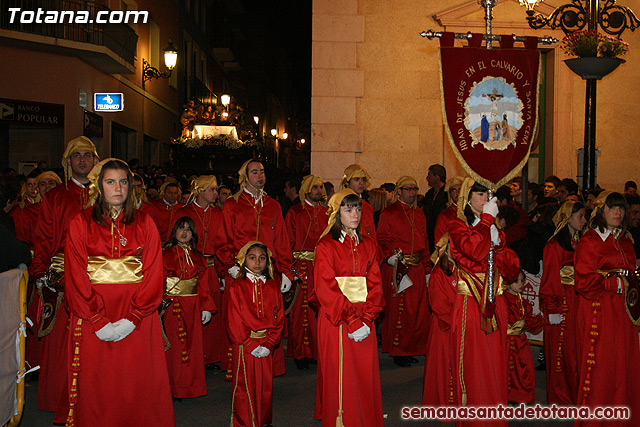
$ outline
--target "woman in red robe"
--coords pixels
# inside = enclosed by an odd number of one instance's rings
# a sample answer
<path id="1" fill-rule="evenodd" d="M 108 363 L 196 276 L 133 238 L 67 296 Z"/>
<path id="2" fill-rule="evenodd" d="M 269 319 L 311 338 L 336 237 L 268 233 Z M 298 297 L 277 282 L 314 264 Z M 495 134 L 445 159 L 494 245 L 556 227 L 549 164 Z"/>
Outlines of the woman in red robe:
<path id="1" fill-rule="evenodd" d="M 534 403 L 535 387 L 535 371 L 533 357 L 526 332 L 537 334 L 542 329 L 544 321 L 541 313 L 533 317 L 533 308 L 530 302 L 522 298 L 521 294 L 526 283 L 524 271 L 520 271 L 517 280 L 509 285 L 504 294 L 506 300 L 508 312 L 508 346 L 507 350 L 508 372 L 508 398 L 509 402 L 525 403 L 530 405 Z"/>
<path id="2" fill-rule="evenodd" d="M 169 246 L 163 250 L 164 277 L 166 286 L 165 301 L 171 301 L 163 316 L 165 332 L 170 345 L 166 352 L 172 395 L 175 399 L 199 397 L 207 394 L 204 358 L 202 325 L 210 321 L 216 308 L 209 292 L 210 275 L 216 271 L 208 268 L 204 256 L 196 250 L 198 238 L 195 222 L 189 216 L 178 218 L 171 232 Z"/>
<path id="3" fill-rule="evenodd" d="M 70 223 L 65 245 L 65 301 L 70 312 L 69 379 L 69 412 L 66 426 L 135 425 L 174 426 L 175 422 L 159 316 L 157 310 L 163 295 L 162 260 L 159 234 L 152 219 L 145 214 L 136 211 L 129 191 L 132 175 L 126 163 L 116 159 L 106 159 L 95 166 L 89 175 L 92 185 L 91 191 L 98 197 L 94 207 L 81 211 Z"/>
<path id="4" fill-rule="evenodd" d="M 456 298 L 458 278 L 457 269 L 448 249 L 448 231 L 441 238 L 431 259 L 435 265 L 429 283 L 429 301 L 432 312 L 427 347 L 427 356 L 425 364 L 422 406 L 450 406 L 454 404 L 453 372 L 454 366 L 452 358 L 452 338 L 451 329 L 453 306 Z"/>
<path id="5" fill-rule="evenodd" d="M 250 241 L 241 249 L 236 258 L 241 268 L 239 275 L 228 289 L 227 311 L 227 328 L 233 348 L 232 364 L 233 386 L 232 415 L 231 426 L 259 426 L 272 424 L 273 358 L 274 349 L 281 340 L 284 324 L 284 314 L 282 297 L 279 283 L 273 279 L 273 271 L 271 261 L 272 253 L 262 242 Z"/>
<path id="6" fill-rule="evenodd" d="M 333 195 L 329 203 L 329 218 L 328 225 L 316 248 L 314 272 L 316 295 L 320 305 L 318 317 L 318 379 L 323 425 L 343 425 L 351 427 L 366 426 L 383 426 L 383 419 L 380 376 L 377 345 L 374 321 L 384 305 L 379 266 L 376 261 L 378 248 L 376 242 L 358 231 L 362 213 L 362 201 L 352 189 L 343 189 Z"/>
<path id="7" fill-rule="evenodd" d="M 506 347 L 507 316 L 506 305 L 500 286 L 503 281 L 512 282 L 516 277 L 501 277 L 507 272 L 518 272 L 520 267 L 517 255 L 505 246 L 505 234 L 494 225 L 498 210 L 495 197 L 489 201 L 487 188 L 475 182 L 470 178 L 466 178 L 460 190 L 457 218 L 450 222 L 450 237 L 451 253 L 458 267 L 459 280 L 453 312 L 452 332 L 453 336 L 455 372 L 455 404 L 463 406 L 493 406 L 507 403 L 507 380 Z M 495 267 L 494 283 L 495 299 L 493 303 L 489 299 L 487 282 L 488 258 L 492 241 L 494 245 Z M 507 424 L 507 420 L 492 420 L 483 424 L 494 426 Z M 483 423 L 477 420 L 474 425 Z"/>
<path id="8" fill-rule="evenodd" d="M 576 404 L 578 389 L 578 372 L 576 348 L 576 318 L 578 303 L 578 296 L 575 291 L 573 259 L 574 251 L 586 223 L 584 204 L 579 202 L 569 201 L 564 203 L 553 219 L 556 226 L 556 232 L 544 248 L 542 277 L 539 295 L 541 310 L 550 321 L 544 327 L 544 342 L 547 382 L 547 402 L 551 404 L 572 406 Z"/>
<path id="9" fill-rule="evenodd" d="M 574 256 L 576 290 L 580 296 L 577 315 L 578 361 L 580 379 L 577 405 L 593 408 L 600 406 L 627 406 L 631 413 L 631 420 L 576 422 L 576 425 L 640 426 L 640 370 L 640 351 L 637 326 L 632 323 L 626 311 L 625 298 L 628 288 L 626 275 L 636 269 L 633 243 L 626 233 L 626 202 L 621 194 L 605 191 L 600 194 L 596 200 L 588 230 L 578 242 Z"/>

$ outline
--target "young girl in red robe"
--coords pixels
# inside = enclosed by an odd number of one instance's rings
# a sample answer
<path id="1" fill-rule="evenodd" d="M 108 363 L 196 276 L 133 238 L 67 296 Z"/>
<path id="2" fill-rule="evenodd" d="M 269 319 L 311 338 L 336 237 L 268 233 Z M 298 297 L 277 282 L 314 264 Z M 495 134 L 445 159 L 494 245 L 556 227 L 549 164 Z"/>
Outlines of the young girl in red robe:
<path id="1" fill-rule="evenodd" d="M 97 198 L 93 207 L 83 210 L 70 221 L 65 246 L 65 301 L 70 313 L 69 350 L 69 413 L 66 426 L 175 426 L 175 422 L 158 308 L 162 300 L 163 288 L 160 237 L 153 220 L 145 214 L 135 210 L 130 188 L 132 175 L 126 163 L 116 159 L 106 159 L 95 166 L 88 176 L 91 182 L 90 194 Z"/>
<path id="2" fill-rule="evenodd" d="M 533 309 L 531 304 L 520 296 L 526 283 L 524 271 L 520 270 L 517 280 L 511 283 L 504 294 L 506 300 L 508 313 L 507 346 L 508 378 L 508 401 L 529 404 L 534 404 L 535 380 L 535 372 L 532 352 L 525 332 L 537 333 L 543 328 L 543 318 L 541 314 L 533 316 Z"/>
<path id="3" fill-rule="evenodd" d="M 622 194 L 604 191 L 596 199 L 588 230 L 579 241 L 574 256 L 576 290 L 580 296 L 577 314 L 578 360 L 580 379 L 577 405 L 591 407 L 624 406 L 629 407 L 631 419 L 627 420 L 590 420 L 586 422 L 576 421 L 575 425 L 640 426 L 640 370 L 640 351 L 637 326 L 632 323 L 625 307 L 625 299 L 629 290 L 627 275 L 636 269 L 636 257 L 632 240 L 626 235 L 626 218 L 627 206 Z"/>
<path id="4" fill-rule="evenodd" d="M 163 273 L 165 281 L 165 301 L 171 301 L 163 316 L 165 332 L 170 345 L 165 354 L 166 355 L 172 394 L 175 399 L 199 397 L 207 394 L 205 378 L 202 325 L 210 321 L 212 314 L 216 309 L 209 292 L 210 275 L 212 270 L 208 269 L 204 256 L 196 250 L 198 238 L 195 223 L 190 217 L 184 216 L 177 220 L 171 232 L 169 246 L 163 250 Z"/>
<path id="5" fill-rule="evenodd" d="M 328 226 L 316 247 L 314 271 L 316 295 L 320 305 L 318 317 L 318 362 L 316 415 L 321 413 L 323 424 L 329 426 L 368 427 L 383 426 L 381 387 L 377 344 L 374 321 L 384 306 L 379 265 L 377 261 L 378 247 L 375 241 L 359 231 L 359 227 L 362 214 L 362 200 L 352 189 L 343 189 L 333 195 L 329 202 L 329 215 Z"/>
<path id="6" fill-rule="evenodd" d="M 250 241 L 241 249 L 236 258 L 241 268 L 239 275 L 228 288 L 227 328 L 233 348 L 232 368 L 233 372 L 232 426 L 259 426 L 272 424 L 273 353 L 274 347 L 280 342 L 284 324 L 283 302 L 279 283 L 274 280 L 271 259 L 272 253 L 262 242 Z"/>
<path id="7" fill-rule="evenodd" d="M 578 371 L 576 347 L 576 320 L 579 296 L 575 291 L 574 268 L 574 251 L 586 223 L 585 208 L 581 202 L 569 201 L 564 203 L 553 218 L 557 230 L 544 248 L 542 277 L 539 295 L 541 310 L 550 321 L 544 327 L 544 342 L 547 382 L 547 400 L 549 404 L 572 406 L 576 405 L 578 390 Z"/>

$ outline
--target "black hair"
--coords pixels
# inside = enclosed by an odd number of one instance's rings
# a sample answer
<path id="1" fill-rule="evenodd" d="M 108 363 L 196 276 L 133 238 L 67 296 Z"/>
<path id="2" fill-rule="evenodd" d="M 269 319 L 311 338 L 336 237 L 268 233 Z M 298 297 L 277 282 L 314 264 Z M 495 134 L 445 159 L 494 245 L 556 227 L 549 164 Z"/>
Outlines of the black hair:
<path id="1" fill-rule="evenodd" d="M 504 205 L 499 207 L 499 211 L 497 217 L 505 220 L 506 224 L 505 229 L 509 228 L 518 222 L 519 218 L 519 214 L 517 210 L 513 207 L 508 205 Z"/>
<path id="2" fill-rule="evenodd" d="M 637 185 L 635 181 L 630 180 L 625 183 L 624 189 L 626 192 L 629 188 L 633 188 L 637 190 Z"/>
<path id="3" fill-rule="evenodd" d="M 628 206 L 624 197 L 619 192 L 614 192 L 608 195 L 603 206 L 598 208 L 597 209 L 595 216 L 589 225 L 590 228 L 597 229 L 603 233 L 607 230 L 608 226 L 604 217 L 604 205 L 610 208 L 619 207 L 623 208 L 625 212 L 621 226 L 624 233 L 627 229 L 627 218 Z"/>
<path id="4" fill-rule="evenodd" d="M 536 197 L 536 203 L 543 195 L 543 190 L 539 183 L 533 182 L 529 182 L 528 185 L 528 191 L 531 191 L 532 195 Z"/>
<path id="5" fill-rule="evenodd" d="M 446 170 L 443 165 L 438 164 L 434 164 L 430 166 L 429 166 L 428 170 L 434 175 L 439 177 L 442 183 L 446 183 Z"/>
<path id="6" fill-rule="evenodd" d="M 337 213 L 335 222 L 330 230 L 330 233 L 329 233 L 334 240 L 339 241 L 340 239 L 343 228 L 340 218 L 340 209 L 343 207 L 362 207 L 362 199 L 358 196 L 354 194 L 349 194 L 344 197 Z M 358 229 L 355 230 L 359 239 L 361 239 L 360 228 L 359 226 Z"/>
<path id="7" fill-rule="evenodd" d="M 626 201 L 628 206 L 630 207 L 633 205 L 640 205 L 640 195 L 634 194 L 625 194 L 624 197 Z"/>
<path id="8" fill-rule="evenodd" d="M 240 268 L 239 277 L 246 277 L 246 258 L 251 250 L 251 249 L 256 248 L 262 249 L 266 257 L 266 262 L 265 267 L 262 274 L 269 279 L 274 279 L 271 277 L 270 270 L 271 260 L 269 254 L 267 246 L 261 243 L 255 243 L 248 248 L 245 254 L 245 260 L 243 264 Z"/>
<path id="9" fill-rule="evenodd" d="M 505 185 L 503 185 L 496 190 L 495 195 L 498 201 L 501 201 L 506 200 L 507 203 L 510 203 L 513 199 L 513 198 L 510 193 L 510 188 Z"/>
<path id="10" fill-rule="evenodd" d="M 571 233 L 569 229 L 569 225 L 568 224 L 560 230 L 556 236 L 556 240 L 561 247 L 567 251 L 574 251 L 572 244 L 572 237 Z M 577 202 L 573 204 L 571 215 L 586 207 L 581 202 Z"/>
<path id="11" fill-rule="evenodd" d="M 197 245 L 198 241 L 198 237 L 196 225 L 193 219 L 188 216 L 181 216 L 175 223 L 172 229 L 170 236 L 169 247 L 174 246 L 178 244 L 176 236 L 177 231 L 182 228 L 186 225 L 188 225 L 192 233 L 192 238 L 188 245 L 192 248 L 190 249 L 196 250 Z"/>
<path id="12" fill-rule="evenodd" d="M 393 192 L 396 188 L 395 184 L 391 183 L 385 183 L 381 185 L 380 188 L 383 189 L 388 192 Z"/>
<path id="13" fill-rule="evenodd" d="M 544 180 L 545 184 L 547 182 L 553 183 L 556 188 L 556 189 L 561 185 L 561 181 L 557 176 L 553 175 L 551 175 Z"/>
<path id="14" fill-rule="evenodd" d="M 467 220 L 468 225 L 471 226 L 476 218 L 469 204 L 470 199 L 473 192 L 487 192 L 488 188 L 483 185 L 478 183 L 479 182 L 474 182 L 467 196 L 467 204 L 464 209 L 464 214 Z"/>
<path id="15" fill-rule="evenodd" d="M 330 182 L 329 181 L 325 181 L 323 182 L 325 190 L 327 193 L 327 194 L 332 190 L 334 189 L 334 185 Z"/>
<path id="16" fill-rule="evenodd" d="M 573 180 L 569 178 L 564 178 L 561 182 L 560 186 L 564 186 L 566 190 L 567 190 L 569 194 L 577 194 L 579 190 L 579 187 L 577 183 Z"/>
<path id="17" fill-rule="evenodd" d="M 8 202 L 13 202 L 18 198 L 21 189 L 21 185 L 17 177 L 10 175 L 0 175 L 0 209 L 4 209 Z"/>

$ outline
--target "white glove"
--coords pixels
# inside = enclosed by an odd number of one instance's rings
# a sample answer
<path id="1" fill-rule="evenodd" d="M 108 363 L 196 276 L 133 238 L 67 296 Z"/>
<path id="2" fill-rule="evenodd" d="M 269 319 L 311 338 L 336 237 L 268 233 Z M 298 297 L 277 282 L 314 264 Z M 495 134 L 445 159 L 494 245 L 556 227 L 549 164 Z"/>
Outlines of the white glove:
<path id="1" fill-rule="evenodd" d="M 221 284 L 220 289 L 222 292 L 225 289 L 226 283 L 224 278 L 223 277 L 220 281 Z"/>
<path id="2" fill-rule="evenodd" d="M 290 279 L 285 275 L 282 275 L 281 286 L 281 292 L 284 293 L 288 292 L 291 288 L 292 287 L 292 283 Z"/>
<path id="3" fill-rule="evenodd" d="M 371 331 L 369 327 L 365 324 L 363 326 L 352 333 L 348 334 L 348 337 L 352 339 L 356 342 L 358 342 L 362 341 L 368 337 Z"/>
<path id="4" fill-rule="evenodd" d="M 228 273 L 232 276 L 233 280 L 237 278 L 240 271 L 240 267 L 236 265 L 235 265 L 228 269 Z"/>
<path id="5" fill-rule="evenodd" d="M 123 318 L 113 323 L 114 328 L 120 337 L 116 341 L 122 340 L 132 332 L 134 331 L 135 327 L 134 323 L 127 319 Z"/>
<path id="6" fill-rule="evenodd" d="M 387 263 L 392 266 L 395 266 L 396 262 L 398 258 L 398 254 L 394 253 L 387 259 Z"/>
<path id="7" fill-rule="evenodd" d="M 47 284 L 47 281 L 45 276 L 42 277 L 36 281 L 36 287 L 37 289 L 41 289 L 43 287 Z"/>
<path id="8" fill-rule="evenodd" d="M 561 323 L 564 319 L 564 315 L 560 314 L 549 314 L 548 317 L 549 319 L 549 323 L 552 325 L 557 325 Z"/>
<path id="9" fill-rule="evenodd" d="M 95 333 L 100 340 L 108 342 L 113 341 L 117 341 L 120 337 L 113 324 L 109 323 L 103 327 L 99 330 L 95 332 Z"/>
<path id="10" fill-rule="evenodd" d="M 498 213 L 497 199 L 494 195 L 494 197 L 490 199 L 487 203 L 484 204 L 483 209 L 483 213 L 489 214 L 495 218 L 496 217 Z"/>
<path id="11" fill-rule="evenodd" d="M 269 355 L 270 354 L 270 350 L 267 348 L 263 346 L 259 346 L 258 348 L 260 348 L 260 357 L 265 357 Z"/>
<path id="12" fill-rule="evenodd" d="M 262 349 L 265 348 L 261 346 L 257 346 L 251 353 L 253 356 L 258 358 L 265 357 L 262 355 L 263 353 Z M 268 349 L 266 349 L 267 351 L 268 353 Z"/>
<path id="13" fill-rule="evenodd" d="M 492 241 L 494 245 L 499 245 L 501 240 L 500 239 L 499 233 L 497 228 L 495 224 L 492 224 L 490 228 L 491 237 L 491 241 Z"/>
<path id="14" fill-rule="evenodd" d="M 203 325 L 207 323 L 211 320 L 212 316 L 211 312 L 209 311 L 203 310 L 201 313 L 201 320 Z"/>

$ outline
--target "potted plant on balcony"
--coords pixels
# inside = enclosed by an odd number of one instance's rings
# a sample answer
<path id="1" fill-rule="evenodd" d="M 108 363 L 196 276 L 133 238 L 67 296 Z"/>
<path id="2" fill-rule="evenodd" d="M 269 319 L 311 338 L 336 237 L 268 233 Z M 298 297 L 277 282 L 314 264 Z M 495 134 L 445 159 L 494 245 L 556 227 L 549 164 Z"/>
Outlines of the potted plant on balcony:
<path id="1" fill-rule="evenodd" d="M 616 37 L 600 34 L 595 30 L 583 30 L 574 32 L 564 37 L 562 44 L 562 49 L 566 54 L 578 57 L 565 60 L 566 65 L 575 73 L 585 79 L 594 79 L 598 80 L 615 70 L 619 65 L 625 61 L 619 57 L 625 55 L 629 50 L 629 44 Z"/>

